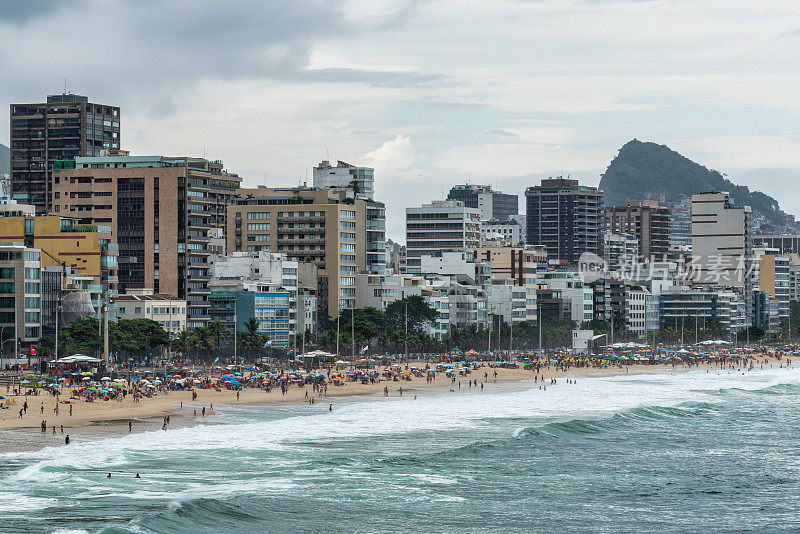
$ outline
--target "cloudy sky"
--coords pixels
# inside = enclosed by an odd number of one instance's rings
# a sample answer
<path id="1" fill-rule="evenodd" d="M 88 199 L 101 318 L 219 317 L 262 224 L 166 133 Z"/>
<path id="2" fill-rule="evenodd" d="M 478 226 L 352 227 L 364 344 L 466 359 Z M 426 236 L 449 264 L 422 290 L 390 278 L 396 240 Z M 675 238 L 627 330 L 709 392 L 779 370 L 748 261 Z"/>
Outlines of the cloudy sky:
<path id="1" fill-rule="evenodd" d="M 800 4 L 795 0 L 440 0 L 327 0 L 132 1 L 28 0 L 0 3 L 1 100 L 7 103 L 41 101 L 45 94 L 67 90 L 122 107 L 122 145 L 136 154 L 208 155 L 244 177 L 246 184 L 295 185 L 325 156 L 376 167 L 376 197 L 388 203 L 389 237 L 403 239 L 404 208 L 435 199 L 455 183 L 488 183 L 517 194 L 547 175 L 570 174 L 593 186 L 620 146 L 632 138 L 662 143 L 707 166 L 778 198 L 784 208 L 800 216 Z M 8 143 L 8 119 L 0 122 L 0 142 Z"/>

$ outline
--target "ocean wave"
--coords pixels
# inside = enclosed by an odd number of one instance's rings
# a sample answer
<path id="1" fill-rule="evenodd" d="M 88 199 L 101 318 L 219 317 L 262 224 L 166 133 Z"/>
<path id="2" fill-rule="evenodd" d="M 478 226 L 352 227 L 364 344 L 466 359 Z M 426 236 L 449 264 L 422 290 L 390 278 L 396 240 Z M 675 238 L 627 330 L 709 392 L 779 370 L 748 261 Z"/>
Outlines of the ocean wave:
<path id="1" fill-rule="evenodd" d="M 538 437 L 553 438 L 583 438 L 602 434 L 621 425 L 625 425 L 642 421 L 662 421 L 670 419 L 703 416 L 719 411 L 720 406 L 712 403 L 692 401 L 688 401 L 675 406 L 641 406 L 615 413 L 611 417 L 591 419 L 575 419 L 558 422 L 549 422 L 542 425 L 518 428 L 513 434 L 513 438 L 534 438 Z"/>

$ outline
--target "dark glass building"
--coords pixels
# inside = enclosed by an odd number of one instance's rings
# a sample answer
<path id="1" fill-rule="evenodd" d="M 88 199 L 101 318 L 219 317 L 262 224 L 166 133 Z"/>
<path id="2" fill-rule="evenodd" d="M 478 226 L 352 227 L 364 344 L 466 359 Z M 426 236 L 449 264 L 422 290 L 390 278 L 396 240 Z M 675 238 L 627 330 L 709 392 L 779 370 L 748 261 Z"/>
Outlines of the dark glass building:
<path id="1" fill-rule="evenodd" d="M 102 150 L 120 149 L 120 107 L 90 103 L 86 96 L 70 94 L 48 95 L 45 103 L 10 104 L 10 167 L 11 197 L 21 202 L 35 205 L 39 213 L 49 211 L 51 206 L 50 181 L 52 169 L 56 160 L 68 160 L 80 156 L 99 156 Z"/>

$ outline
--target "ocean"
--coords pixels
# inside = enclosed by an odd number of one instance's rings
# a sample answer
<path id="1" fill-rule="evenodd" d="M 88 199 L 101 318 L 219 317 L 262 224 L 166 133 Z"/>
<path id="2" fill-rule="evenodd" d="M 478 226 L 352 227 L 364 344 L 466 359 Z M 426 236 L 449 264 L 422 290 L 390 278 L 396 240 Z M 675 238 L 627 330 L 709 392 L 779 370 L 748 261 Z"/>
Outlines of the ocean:
<path id="1" fill-rule="evenodd" d="M 771 532 L 800 530 L 800 430 L 800 369 L 773 368 L 745 373 L 729 370 L 587 378 L 568 385 L 564 377 L 544 392 L 531 382 L 487 385 L 486 389 L 427 390 L 403 396 L 333 399 L 334 411 L 328 412 L 328 404 L 280 406 L 217 407 L 224 414 L 203 425 L 114 437 L 33 452 L 0 454 L 0 532 L 26 533 L 343 532 Z"/>

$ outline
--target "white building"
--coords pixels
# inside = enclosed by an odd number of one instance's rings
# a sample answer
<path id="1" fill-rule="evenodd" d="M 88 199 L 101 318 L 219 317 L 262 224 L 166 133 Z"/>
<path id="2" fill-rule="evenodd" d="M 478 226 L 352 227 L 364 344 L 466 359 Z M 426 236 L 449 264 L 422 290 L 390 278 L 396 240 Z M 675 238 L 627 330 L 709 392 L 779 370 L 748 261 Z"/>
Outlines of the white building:
<path id="1" fill-rule="evenodd" d="M 283 253 L 258 252 L 235 252 L 229 255 L 212 257 L 212 281 L 208 284 L 211 291 L 210 301 L 224 305 L 232 299 L 232 294 L 244 291 L 263 294 L 260 299 L 274 299 L 271 295 L 285 291 L 288 296 L 288 338 L 294 340 L 296 333 L 307 330 L 316 331 L 317 312 L 316 307 L 317 283 L 317 269 L 314 263 L 291 260 Z M 212 306 L 211 316 L 219 315 L 219 320 L 231 323 L 230 313 L 216 313 Z M 257 301 L 254 305 L 256 316 L 259 312 L 259 305 Z M 264 319 L 263 324 L 274 323 Z M 242 318 L 237 318 L 237 322 L 242 322 Z"/>
<path id="2" fill-rule="evenodd" d="M 443 251 L 470 250 L 477 248 L 480 244 L 480 213 L 478 209 L 465 207 L 461 201 L 437 201 L 418 207 L 406 208 L 406 273 L 421 273 L 421 255 L 431 254 Z"/>
<path id="3" fill-rule="evenodd" d="M 572 271 L 544 271 L 539 273 L 538 282 L 545 285 L 550 289 L 559 291 L 561 298 L 569 302 L 570 306 L 570 318 L 579 325 L 585 322 L 591 321 L 594 317 L 594 293 L 592 287 L 584 283 L 579 273 Z"/>
<path id="4" fill-rule="evenodd" d="M 515 246 L 523 243 L 522 228 L 520 224 L 515 220 L 501 220 L 493 219 L 481 221 L 481 240 L 482 246 L 498 243 L 511 246 Z"/>
<path id="5" fill-rule="evenodd" d="M 313 187 L 321 189 L 348 189 L 353 190 L 356 195 L 362 198 L 374 198 L 374 169 L 366 167 L 360 167 L 341 161 L 337 161 L 337 166 L 332 166 L 329 161 L 322 161 L 319 165 L 313 168 Z"/>
<path id="6" fill-rule="evenodd" d="M 753 254 L 752 211 L 749 206 L 735 206 L 727 192 L 715 192 L 692 195 L 691 229 L 692 239 L 692 284 L 697 285 L 731 287 L 740 290 L 743 294 L 749 320 L 751 309 L 752 280 L 746 276 L 752 265 Z"/>
<path id="7" fill-rule="evenodd" d="M 513 285 L 492 285 L 486 287 L 489 312 L 493 315 L 502 317 L 502 320 L 507 323 L 520 323 L 526 321 L 527 317 L 526 306 L 526 288 L 521 286 Z"/>
<path id="8" fill-rule="evenodd" d="M 427 253 L 420 256 L 420 274 L 434 274 L 448 276 L 456 276 L 461 275 L 469 277 L 475 285 L 484 285 L 491 279 L 491 270 L 489 262 L 476 260 L 475 253 L 472 249 L 463 251 L 443 251 L 432 253 Z"/>
<path id="9" fill-rule="evenodd" d="M 117 307 L 117 317 L 122 320 L 141 319 L 147 319 L 157 322 L 172 338 L 187 328 L 186 300 L 167 295 L 155 294 L 124 294 L 112 296 L 112 301 Z"/>
<path id="10" fill-rule="evenodd" d="M 639 243 L 637 237 L 632 234 L 606 232 L 604 235 L 604 258 L 606 262 L 608 271 L 613 274 L 619 273 L 620 278 L 626 277 L 628 272 L 635 269 L 638 261 L 639 253 Z"/>
<path id="11" fill-rule="evenodd" d="M 395 301 L 411 296 L 421 296 L 422 288 L 425 284 L 424 278 L 418 276 L 397 274 L 393 275 L 379 275 L 363 273 L 356 275 L 356 308 L 372 307 L 383 310 Z"/>

